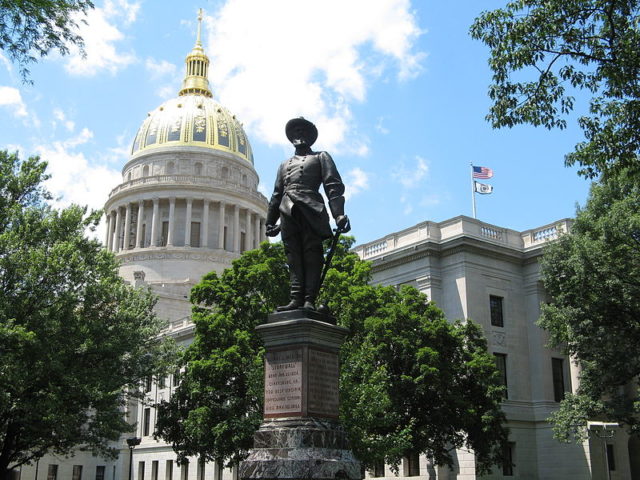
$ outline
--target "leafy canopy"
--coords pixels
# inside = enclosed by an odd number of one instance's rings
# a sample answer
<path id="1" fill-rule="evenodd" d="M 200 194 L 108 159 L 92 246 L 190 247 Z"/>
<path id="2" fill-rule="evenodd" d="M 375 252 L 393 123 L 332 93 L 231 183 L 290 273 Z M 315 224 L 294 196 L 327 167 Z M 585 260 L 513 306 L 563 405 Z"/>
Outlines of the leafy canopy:
<path id="1" fill-rule="evenodd" d="M 74 45 L 82 49 L 84 45 L 83 40 L 77 32 L 78 22 L 82 15 L 86 15 L 88 10 L 94 8 L 93 2 L 89 0 L 29 0 L 25 1 L 9 0 L 0 0 L 0 49 L 6 52 L 11 60 L 17 63 L 23 80 L 27 80 L 29 76 L 28 65 L 33 62 L 39 57 L 44 57 L 52 50 L 56 50 L 63 55 L 68 54 L 70 46 Z"/>
<path id="2" fill-rule="evenodd" d="M 554 300 L 543 308 L 540 324 L 551 333 L 554 344 L 566 348 L 568 353 L 578 358 L 581 367 L 579 388 L 575 396 L 569 393 L 554 416 L 556 436 L 565 441 L 577 433 L 578 440 L 583 438 L 587 419 L 605 418 L 625 424 L 632 432 L 640 433 L 640 397 L 635 386 L 640 374 L 640 279 L 640 186 L 630 181 L 623 171 L 620 176 L 593 185 L 585 208 L 578 211 L 571 233 L 563 236 L 558 242 L 548 247 L 543 258 L 543 279 L 545 288 Z"/>
<path id="3" fill-rule="evenodd" d="M 579 164 L 581 174 L 589 178 L 627 168 L 628 175 L 640 175 L 638 156 L 640 144 L 640 54 L 639 0 L 516 0 L 508 3 L 504 8 L 482 13 L 471 27 L 471 36 L 482 41 L 490 48 L 489 64 L 493 74 L 493 82 L 489 88 L 489 96 L 494 101 L 487 118 L 496 128 L 527 123 L 548 128 L 566 128 L 566 116 L 574 107 L 574 91 L 583 90 L 591 96 L 589 113 L 577 119 L 585 137 L 565 159 L 567 165 Z"/>
<path id="4" fill-rule="evenodd" d="M 351 331 L 341 350 L 341 420 L 350 437 L 355 454 L 368 466 L 382 459 L 397 467 L 403 456 L 411 452 L 424 452 L 441 464 L 451 463 L 451 449 L 465 445 L 475 450 L 479 469 L 486 471 L 499 460 L 507 434 L 500 405 L 503 393 L 495 366 L 479 327 L 473 323 L 448 323 L 442 312 L 415 289 L 406 287 L 398 291 L 393 287 L 370 286 L 370 265 L 348 251 L 354 239 L 342 238 L 321 295 L 341 324 Z M 255 332 L 255 326 L 266 322 L 268 314 L 288 299 L 288 276 L 282 244 L 263 243 L 259 249 L 247 252 L 222 274 L 210 273 L 192 290 L 193 318 L 196 328 L 194 341 L 185 352 L 182 382 L 169 401 L 160 404 L 156 434 L 173 445 L 180 461 L 192 456 L 230 463 L 240 461 L 252 445 L 252 437 L 262 420 L 264 379 L 263 366 L 264 347 Z"/>
<path id="5" fill-rule="evenodd" d="M 100 217 L 100 212 L 86 213 L 86 209 L 76 206 L 57 211 L 46 204 L 48 196 L 43 187 L 46 165 L 35 156 L 21 162 L 17 155 L 0 150 L 0 479 L 8 476 L 8 470 L 36 460 L 48 452 L 65 455 L 78 448 L 104 455 L 115 455 L 108 443 L 132 428 L 122 416 L 125 388 L 131 396 L 136 394 L 140 380 L 160 369 L 170 358 L 171 346 L 157 337 L 164 325 L 151 312 L 155 301 L 149 292 L 131 288 L 118 276 L 118 265 L 113 255 L 102 248 L 99 242 L 85 237 L 85 228 L 95 229 Z"/>

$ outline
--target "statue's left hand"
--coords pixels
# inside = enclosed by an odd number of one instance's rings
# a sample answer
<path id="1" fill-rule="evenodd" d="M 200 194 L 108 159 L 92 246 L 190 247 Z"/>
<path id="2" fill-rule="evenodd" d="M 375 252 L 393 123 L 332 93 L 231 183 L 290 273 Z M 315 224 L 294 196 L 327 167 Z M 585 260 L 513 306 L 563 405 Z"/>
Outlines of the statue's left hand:
<path id="1" fill-rule="evenodd" d="M 350 231 L 351 227 L 349 219 L 346 215 L 339 215 L 335 220 L 338 228 L 342 233 L 346 233 Z"/>

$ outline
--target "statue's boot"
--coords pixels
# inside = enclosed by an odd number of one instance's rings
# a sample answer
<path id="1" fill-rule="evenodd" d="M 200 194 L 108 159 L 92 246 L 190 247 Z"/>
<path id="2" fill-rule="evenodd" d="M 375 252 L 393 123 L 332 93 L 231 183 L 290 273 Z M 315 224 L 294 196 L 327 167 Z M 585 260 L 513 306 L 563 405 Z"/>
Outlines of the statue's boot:
<path id="1" fill-rule="evenodd" d="M 304 276 L 305 280 L 304 285 L 304 304 L 302 308 L 308 310 L 316 310 L 315 303 L 320 287 L 320 280 L 324 263 L 322 247 L 321 241 L 319 240 L 313 244 L 305 246 L 304 267 Z"/>

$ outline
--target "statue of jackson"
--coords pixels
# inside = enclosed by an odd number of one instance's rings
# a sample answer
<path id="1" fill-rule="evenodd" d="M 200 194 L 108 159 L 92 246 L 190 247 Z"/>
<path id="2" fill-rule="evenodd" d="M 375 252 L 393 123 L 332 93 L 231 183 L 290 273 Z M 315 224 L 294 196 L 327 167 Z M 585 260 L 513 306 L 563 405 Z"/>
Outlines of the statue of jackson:
<path id="1" fill-rule="evenodd" d="M 290 273 L 290 304 L 278 307 L 278 311 L 285 311 L 300 308 L 315 310 L 315 302 L 320 286 L 320 280 L 324 262 L 322 241 L 333 236 L 326 208 L 318 188 L 323 185 L 330 209 L 339 231 L 347 233 L 350 229 L 349 219 L 344 213 L 344 185 L 331 156 L 326 152 L 313 152 L 311 146 L 317 138 L 318 132 L 314 124 L 301 117 L 292 119 L 286 124 L 285 131 L 288 139 L 295 146 L 295 155 L 281 164 L 278 170 L 273 194 L 270 201 L 266 221 L 266 235 L 274 236 L 281 232 Z M 275 225 L 280 217 L 280 226 Z"/>

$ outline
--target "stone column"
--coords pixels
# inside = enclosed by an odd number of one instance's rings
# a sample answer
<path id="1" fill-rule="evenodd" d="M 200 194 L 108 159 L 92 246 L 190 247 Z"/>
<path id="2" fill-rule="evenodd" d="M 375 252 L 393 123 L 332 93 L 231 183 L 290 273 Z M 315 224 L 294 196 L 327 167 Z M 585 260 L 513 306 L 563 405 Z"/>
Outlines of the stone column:
<path id="1" fill-rule="evenodd" d="M 224 202 L 221 201 L 219 205 L 219 225 L 218 248 L 220 249 L 224 249 L 224 245 L 225 235 L 224 231 L 225 223 L 225 215 L 226 215 Z"/>
<path id="2" fill-rule="evenodd" d="M 247 209 L 246 214 L 246 224 L 245 247 L 246 250 L 251 250 L 255 247 L 253 246 L 252 229 L 252 213 L 250 209 Z"/>
<path id="3" fill-rule="evenodd" d="M 106 229 L 105 246 L 107 250 L 111 251 L 112 242 L 112 238 L 113 218 L 112 211 L 109 211 L 107 215 L 106 216 Z"/>
<path id="4" fill-rule="evenodd" d="M 158 245 L 158 233 L 159 211 L 159 198 L 153 198 L 153 209 L 152 218 L 151 233 L 150 246 L 155 247 Z"/>
<path id="5" fill-rule="evenodd" d="M 170 202 L 169 209 L 169 220 L 168 229 L 167 242 L 167 246 L 172 246 L 174 238 L 175 218 L 175 205 L 176 197 L 170 197 L 169 202 Z"/>
<path id="6" fill-rule="evenodd" d="M 240 463 L 239 476 L 242 480 L 296 480 L 303 479 L 326 480 L 342 479 L 357 480 L 361 478 L 360 464 L 352 454 L 347 437 L 339 421 L 338 381 L 339 377 L 338 351 L 349 331 L 345 328 L 329 323 L 333 318 L 312 311 L 296 310 L 268 315 L 268 322 L 255 328 L 265 344 L 265 394 L 263 423 L 254 435 L 254 444 L 246 461 Z"/>
<path id="7" fill-rule="evenodd" d="M 121 216 L 121 207 L 116 207 L 116 223 L 114 235 L 113 247 L 113 251 L 117 253 L 120 249 L 120 241 L 121 225 L 122 221 Z"/>
<path id="8" fill-rule="evenodd" d="M 136 234 L 136 246 L 140 248 L 144 248 L 144 238 L 142 238 L 142 230 L 144 211 L 144 200 L 139 200 L 138 205 L 138 210 Z"/>
<path id="9" fill-rule="evenodd" d="M 129 250 L 130 235 L 131 225 L 131 204 L 127 202 L 125 214 L 124 236 L 122 250 Z"/>
<path id="10" fill-rule="evenodd" d="M 254 217 L 255 224 L 254 225 L 254 248 L 258 248 L 260 243 L 261 243 L 260 232 L 260 218 L 259 214 L 256 213 Z"/>
<path id="11" fill-rule="evenodd" d="M 209 212 L 209 200 L 205 198 L 203 201 L 202 226 L 201 224 L 201 239 L 200 244 L 202 248 L 208 248 L 208 234 Z"/>
<path id="12" fill-rule="evenodd" d="M 234 240 L 233 245 L 233 251 L 239 254 L 240 250 L 240 207 L 236 204 L 234 207 L 234 217 L 233 236 Z"/>
<path id="13" fill-rule="evenodd" d="M 260 237 L 261 241 L 265 241 L 267 239 L 266 234 L 265 220 L 261 218 L 260 223 Z"/>
<path id="14" fill-rule="evenodd" d="M 185 232 L 185 243 L 184 241 L 185 246 L 191 246 L 191 233 L 192 211 L 192 198 L 186 198 L 186 209 Z"/>

